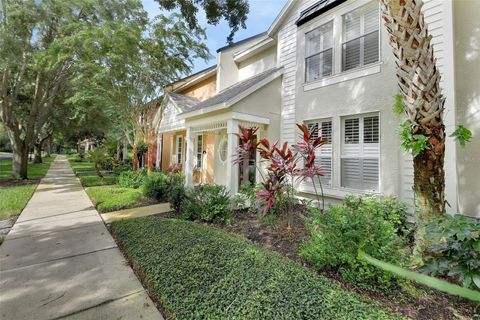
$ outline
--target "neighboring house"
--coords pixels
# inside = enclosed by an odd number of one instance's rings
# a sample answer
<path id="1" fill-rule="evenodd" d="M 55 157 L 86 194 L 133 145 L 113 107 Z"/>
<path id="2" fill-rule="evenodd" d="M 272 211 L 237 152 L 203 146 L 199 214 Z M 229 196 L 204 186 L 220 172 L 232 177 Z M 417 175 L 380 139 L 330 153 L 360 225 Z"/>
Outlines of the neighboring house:
<path id="1" fill-rule="evenodd" d="M 386 31 L 381 21 L 379 6 L 377 0 L 289 0 L 267 32 L 218 50 L 217 58 L 215 94 L 191 100 L 175 111 L 175 120 L 181 122 L 182 141 L 188 141 L 181 151 L 187 184 L 212 182 L 227 185 L 233 193 L 238 190 L 240 168 L 231 162 L 238 140 L 235 134 L 239 124 L 260 126 L 259 137 L 267 137 L 272 140 L 295 142 L 297 133 L 295 123 L 304 122 L 319 129 L 319 133 L 330 141 L 318 154 L 326 175 L 322 178 L 328 202 L 340 201 L 349 193 L 375 192 L 395 195 L 413 205 L 412 181 L 413 177 L 412 159 L 401 150 L 398 132 L 399 118 L 392 111 L 393 97 L 398 91 L 394 59 Z M 478 136 L 480 132 L 480 94 L 478 87 L 480 76 L 480 23 L 476 14 L 480 11 L 480 1 L 457 1 L 431 0 L 426 2 L 423 10 L 432 35 L 435 53 L 442 76 L 442 86 L 446 99 L 445 119 L 447 134 L 451 134 L 457 124 L 464 124 Z M 464 150 L 458 149 L 453 139 L 448 139 L 445 161 L 447 210 L 480 217 L 480 140 L 476 139 Z M 207 179 L 195 179 L 195 169 L 199 164 L 212 170 Z M 313 191 L 309 182 L 299 185 L 300 193 L 308 198 Z M 209 137 L 212 148 L 204 156 L 205 140 Z M 190 78 L 178 85 L 179 89 L 191 82 Z M 176 89 L 173 93 L 189 95 Z M 252 180 L 259 181 L 260 177 L 252 175 Z"/>

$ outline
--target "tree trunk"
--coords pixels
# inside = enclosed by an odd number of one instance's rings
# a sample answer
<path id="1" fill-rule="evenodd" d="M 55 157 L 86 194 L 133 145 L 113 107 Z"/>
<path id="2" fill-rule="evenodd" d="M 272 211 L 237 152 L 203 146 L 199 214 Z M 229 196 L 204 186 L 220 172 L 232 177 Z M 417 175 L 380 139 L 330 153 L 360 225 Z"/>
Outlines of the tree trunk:
<path id="1" fill-rule="evenodd" d="M 138 157 L 138 147 L 137 143 L 134 143 L 133 148 L 133 171 L 137 172 L 139 164 Z"/>
<path id="2" fill-rule="evenodd" d="M 123 159 L 121 160 L 126 161 L 128 158 L 128 142 L 125 140 L 123 144 L 123 155 L 122 153 Z"/>
<path id="3" fill-rule="evenodd" d="M 150 173 L 153 171 L 153 143 L 149 142 L 148 144 L 147 159 L 147 172 Z"/>
<path id="4" fill-rule="evenodd" d="M 249 158 L 244 158 L 242 164 L 242 181 L 241 185 L 250 183 L 249 178 Z"/>
<path id="5" fill-rule="evenodd" d="M 29 148 L 24 141 L 18 142 L 12 142 L 13 153 L 12 166 L 12 177 L 15 179 L 27 179 L 28 157 L 28 152 Z"/>
<path id="6" fill-rule="evenodd" d="M 37 164 L 43 163 L 42 158 L 42 144 L 40 143 L 35 143 L 34 146 L 34 158 L 33 162 Z"/>
<path id="7" fill-rule="evenodd" d="M 116 150 L 117 161 L 121 161 L 121 148 L 120 141 L 117 141 L 117 145 Z"/>

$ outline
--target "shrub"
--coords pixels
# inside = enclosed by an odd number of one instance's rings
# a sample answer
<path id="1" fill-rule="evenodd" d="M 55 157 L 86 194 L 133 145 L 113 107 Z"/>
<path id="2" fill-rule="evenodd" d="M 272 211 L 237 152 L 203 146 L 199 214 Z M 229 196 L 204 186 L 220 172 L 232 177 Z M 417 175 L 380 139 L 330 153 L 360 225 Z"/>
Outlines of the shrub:
<path id="1" fill-rule="evenodd" d="M 164 173 L 158 172 L 154 172 L 147 175 L 143 182 L 142 189 L 143 193 L 146 197 L 153 198 L 157 200 L 161 201 L 166 199 L 168 193 L 169 183 L 169 176 Z"/>
<path id="2" fill-rule="evenodd" d="M 405 203 L 399 201 L 393 196 L 387 196 L 387 197 L 376 195 L 364 195 L 360 196 L 354 195 L 348 195 L 344 201 L 344 205 L 354 211 L 358 210 L 361 206 L 368 210 L 372 211 L 381 216 L 386 220 L 392 222 L 400 235 L 408 233 L 407 218 L 407 207 Z"/>
<path id="3" fill-rule="evenodd" d="M 180 174 L 169 175 L 169 183 L 168 190 L 167 199 L 173 209 L 180 213 L 181 207 L 185 197 L 186 192 L 184 187 L 185 183 L 184 175 Z"/>
<path id="4" fill-rule="evenodd" d="M 130 170 L 128 171 L 121 172 L 118 178 L 118 183 L 121 187 L 128 188 L 132 188 L 136 189 L 140 187 L 142 185 L 146 175 L 146 170 L 142 169 L 141 169 L 136 172 Z"/>
<path id="5" fill-rule="evenodd" d="M 119 164 L 113 167 L 112 172 L 114 175 L 119 176 L 122 172 L 129 171 L 132 169 L 132 166 L 128 164 L 123 163 L 119 163 Z"/>
<path id="6" fill-rule="evenodd" d="M 465 287 L 480 290 L 480 223 L 474 219 L 459 215 L 451 216 L 447 214 L 444 218 L 437 219 L 426 226 L 426 234 L 425 241 L 428 245 L 424 253 L 424 265 L 421 271 L 436 276 L 441 276 L 453 278 L 457 280 Z"/>
<path id="7" fill-rule="evenodd" d="M 339 272 L 346 281 L 363 289 L 386 288 L 393 286 L 397 281 L 392 274 L 383 271 L 358 258 L 358 250 L 362 250 L 368 254 L 381 260 L 396 264 L 400 264 L 404 243 L 398 235 L 395 225 L 390 221 L 384 218 L 382 212 L 371 210 L 371 205 L 358 205 L 355 210 L 346 205 L 337 205 L 329 208 L 322 213 L 313 208 L 313 219 L 308 225 L 312 238 L 301 246 L 300 255 L 318 269 L 331 269 Z"/>
<path id="8" fill-rule="evenodd" d="M 238 193 L 231 197 L 231 210 L 244 210 L 248 209 L 248 211 L 254 213 L 258 211 L 258 207 L 256 201 L 256 193 L 257 187 L 253 184 L 248 183 L 246 184 L 242 184 Z"/>
<path id="9" fill-rule="evenodd" d="M 398 319 L 379 308 L 377 304 L 355 294 L 346 291 L 327 279 L 307 269 L 284 257 L 255 245 L 243 238 L 212 227 L 180 220 L 172 220 L 153 217 L 141 218 L 112 222 L 112 231 L 138 270 L 145 274 L 150 289 L 157 296 L 170 318 L 179 319 L 359 319 Z"/>
<path id="10" fill-rule="evenodd" d="M 198 185 L 187 192 L 184 202 L 181 207 L 181 211 L 183 218 L 190 220 L 201 220 L 207 222 L 215 221 L 224 222 L 229 214 L 229 205 L 230 201 L 228 192 L 225 186 L 215 185 Z"/>

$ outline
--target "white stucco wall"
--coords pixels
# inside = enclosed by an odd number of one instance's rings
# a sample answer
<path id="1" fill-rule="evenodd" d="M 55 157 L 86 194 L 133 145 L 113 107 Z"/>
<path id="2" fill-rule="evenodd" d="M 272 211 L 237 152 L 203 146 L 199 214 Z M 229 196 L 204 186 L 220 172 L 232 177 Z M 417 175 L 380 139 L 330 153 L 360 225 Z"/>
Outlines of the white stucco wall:
<path id="1" fill-rule="evenodd" d="M 473 132 L 474 138 L 464 149 L 457 147 L 458 199 L 460 213 L 480 218 L 480 99 L 480 1 L 454 1 L 454 30 L 455 52 L 455 86 L 457 111 L 456 115 L 457 123 L 465 125 Z"/>
<path id="2" fill-rule="evenodd" d="M 273 46 L 243 61 L 238 64 L 239 74 L 239 81 L 241 81 L 268 70 L 276 66 L 276 46 Z"/>

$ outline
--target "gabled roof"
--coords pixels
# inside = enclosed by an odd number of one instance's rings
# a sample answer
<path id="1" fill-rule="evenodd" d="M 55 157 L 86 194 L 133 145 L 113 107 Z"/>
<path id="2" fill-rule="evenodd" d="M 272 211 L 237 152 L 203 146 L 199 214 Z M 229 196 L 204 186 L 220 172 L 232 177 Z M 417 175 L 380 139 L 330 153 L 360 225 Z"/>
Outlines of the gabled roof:
<path id="1" fill-rule="evenodd" d="M 217 52 L 220 52 L 224 50 L 244 43 L 249 41 L 266 35 L 266 32 L 263 32 L 252 36 L 238 41 L 227 45 L 217 49 Z"/>
<path id="2" fill-rule="evenodd" d="M 172 93 L 167 94 L 176 107 L 178 107 L 181 111 L 182 112 L 186 112 L 194 108 L 194 106 L 198 104 L 201 101 L 196 98 L 179 94 L 170 92 Z"/>
<path id="3" fill-rule="evenodd" d="M 215 110 L 231 107 L 230 106 L 259 89 L 279 76 L 283 73 L 283 67 L 277 67 L 279 68 L 274 68 L 259 74 L 255 76 L 235 84 L 225 89 L 209 99 L 199 103 L 189 110 L 182 113 L 182 115 L 191 113 L 212 107 L 219 107 Z M 208 110 L 207 112 L 214 111 L 212 110 Z"/>

